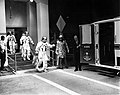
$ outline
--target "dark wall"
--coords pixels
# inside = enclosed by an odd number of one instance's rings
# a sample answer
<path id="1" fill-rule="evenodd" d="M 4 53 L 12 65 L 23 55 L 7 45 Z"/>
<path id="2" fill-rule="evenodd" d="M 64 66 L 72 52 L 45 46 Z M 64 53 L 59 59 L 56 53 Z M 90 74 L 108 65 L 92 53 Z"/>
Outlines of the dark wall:
<path id="1" fill-rule="evenodd" d="M 120 0 L 91 0 L 92 2 L 92 22 L 95 21 L 108 19 L 113 18 L 120 16 Z"/>
<path id="2" fill-rule="evenodd" d="M 6 27 L 27 27 L 27 7 L 26 2 L 19 2 L 11 0 L 6 0 L 5 4 L 6 12 Z"/>
<path id="3" fill-rule="evenodd" d="M 65 18 L 69 16 L 70 21 L 71 19 L 72 24 L 73 22 L 78 24 L 82 24 L 94 22 L 100 20 L 112 18 L 120 16 L 120 0 L 49 0 L 49 8 L 50 18 L 53 24 L 54 22 L 55 24 L 56 20 L 60 14 L 64 16 Z"/>
<path id="4" fill-rule="evenodd" d="M 79 34 L 79 25 L 92 23 L 96 21 L 102 20 L 109 19 L 120 16 L 120 0 L 49 0 L 49 12 L 50 28 L 50 35 L 53 36 L 53 34 L 56 34 L 57 39 L 60 32 L 56 24 L 58 19 L 61 14 L 66 23 L 66 25 L 62 32 L 67 40 L 68 43 L 70 47 L 72 46 L 73 36 L 75 34 Z"/>

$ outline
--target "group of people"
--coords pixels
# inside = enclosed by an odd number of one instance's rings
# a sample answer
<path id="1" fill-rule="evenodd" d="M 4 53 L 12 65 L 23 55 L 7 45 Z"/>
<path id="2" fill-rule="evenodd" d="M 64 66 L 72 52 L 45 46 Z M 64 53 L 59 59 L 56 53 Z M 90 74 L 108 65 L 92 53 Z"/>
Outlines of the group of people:
<path id="1" fill-rule="evenodd" d="M 7 37 L 3 36 L 4 35 L 1 36 L 0 45 L 0 53 L 1 65 L 0 69 L 3 70 L 4 68 L 4 66 L 6 58 L 6 51 L 9 52 L 11 53 L 9 54 L 15 54 L 16 50 L 16 48 L 17 44 L 16 39 L 12 31 L 9 31 Z M 23 60 L 30 60 L 30 52 L 31 52 L 30 48 L 30 44 L 34 45 L 33 41 L 29 35 L 29 32 L 27 31 L 24 33 L 23 34 L 20 40 L 21 47 L 20 45 L 22 54 L 21 56 L 23 57 Z"/>
<path id="2" fill-rule="evenodd" d="M 60 35 L 59 38 L 58 42 L 57 40 L 56 50 L 57 58 L 57 62 L 58 68 L 62 68 L 61 69 L 65 67 L 66 68 L 68 68 L 68 66 L 66 58 L 66 53 L 69 53 L 69 49 L 66 41 L 64 40 L 63 35 Z M 74 42 L 73 46 L 74 52 L 74 59 L 75 57 L 74 62 L 75 60 L 74 64 L 75 62 L 75 67 L 74 71 L 81 71 L 82 69 L 81 70 L 80 57 L 80 46 L 81 46 L 77 35 L 74 35 Z"/>
<path id="3" fill-rule="evenodd" d="M 33 59 L 33 64 L 34 62 L 36 66 L 36 70 L 39 71 L 47 71 L 47 64 L 48 66 L 47 61 L 49 60 L 49 56 L 47 54 L 47 50 L 49 50 L 49 48 L 55 47 L 55 44 L 52 44 L 52 45 L 47 42 L 47 37 L 42 37 L 42 40 L 39 42 L 38 43 L 35 50 L 36 51 L 36 55 Z M 68 65 L 67 67 L 66 56 L 67 51 L 69 54 L 69 49 L 67 43 L 63 38 L 63 35 L 60 35 L 59 38 L 59 40 L 57 40 L 55 54 L 56 52 L 57 58 L 57 68 L 62 69 L 66 67 L 67 69 Z M 42 66 L 40 69 L 41 64 Z"/>
<path id="4" fill-rule="evenodd" d="M 6 51 L 8 51 L 12 54 L 16 53 L 15 52 L 16 44 L 16 40 L 15 36 L 14 36 L 12 31 L 9 31 L 9 33 L 6 38 L 4 34 L 4 37 L 3 35 L 1 36 L 0 45 L 0 53 L 1 65 L 0 70 L 4 70 L 4 66 L 6 59 Z M 9 46 L 9 49 L 6 47 Z"/>
<path id="5" fill-rule="evenodd" d="M 41 41 L 39 42 L 38 43 L 35 50 L 36 51 L 36 55 L 33 60 L 33 64 L 34 62 L 36 66 L 36 70 L 39 71 L 47 71 L 47 62 L 49 59 L 49 57 L 47 55 L 47 50 L 49 50 L 49 48 L 55 47 L 55 44 L 52 44 L 52 45 L 47 42 L 47 37 L 43 37 Z M 60 35 L 58 41 L 57 39 L 55 54 L 56 52 L 57 58 L 56 57 L 57 61 L 57 68 L 59 69 L 68 68 L 68 66 L 66 58 L 66 54 L 69 53 L 69 49 L 66 41 L 63 37 L 63 35 Z M 75 35 L 74 38 L 74 46 L 73 44 L 74 48 L 74 52 L 75 64 L 75 70 L 73 71 L 81 71 L 82 69 L 81 70 L 80 57 L 80 45 L 77 35 Z M 40 69 L 41 64 L 42 66 Z M 43 66 L 42 64 L 43 62 Z"/>
<path id="6" fill-rule="evenodd" d="M 51 44 L 47 42 L 47 37 L 42 37 L 41 41 L 37 43 L 37 45 L 35 49 L 35 52 L 33 56 L 33 61 L 32 63 L 34 64 L 37 71 L 45 71 L 46 73 L 48 65 L 47 61 L 48 62 L 50 58 L 47 53 L 47 51 L 56 46 L 56 49 L 55 52 L 57 56 L 57 68 L 61 69 L 66 68 L 68 68 L 68 66 L 66 58 L 66 54 L 70 52 L 69 51 L 68 45 L 62 34 L 60 36 L 59 34 L 59 39 L 57 41 L 56 45 L 55 44 Z M 25 60 L 30 60 L 31 52 L 31 45 L 35 46 L 34 45 L 34 43 L 32 39 L 29 35 L 29 32 L 27 31 L 24 33 L 23 33 L 20 39 L 20 43 L 21 55 L 24 61 Z M 8 45 L 5 43 L 9 42 L 9 44 L 10 50 L 9 50 L 11 54 L 15 53 L 15 49 L 16 41 L 15 36 L 10 32 L 8 36 L 6 37 L 6 41 L 4 36 L 1 36 L 0 46 L 1 60 L 1 69 L 5 68 L 4 67 L 5 59 L 5 47 Z M 74 55 L 75 61 L 75 70 L 73 71 L 79 71 L 77 70 L 81 71 L 80 56 L 80 44 L 77 36 L 75 34 L 74 38 L 74 42 L 75 40 L 73 47 L 74 45 L 74 51 L 75 51 Z"/>

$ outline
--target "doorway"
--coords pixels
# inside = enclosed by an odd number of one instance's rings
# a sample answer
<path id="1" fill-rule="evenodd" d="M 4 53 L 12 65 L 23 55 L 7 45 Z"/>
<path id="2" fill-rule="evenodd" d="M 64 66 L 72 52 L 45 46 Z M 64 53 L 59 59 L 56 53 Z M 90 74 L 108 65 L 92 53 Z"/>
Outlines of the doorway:
<path id="1" fill-rule="evenodd" d="M 108 23 L 103 23 L 99 24 L 99 48 L 100 60 L 100 64 L 105 65 L 114 66 L 115 64 L 114 56 L 115 58 L 114 49 L 114 22 L 106 22 Z"/>

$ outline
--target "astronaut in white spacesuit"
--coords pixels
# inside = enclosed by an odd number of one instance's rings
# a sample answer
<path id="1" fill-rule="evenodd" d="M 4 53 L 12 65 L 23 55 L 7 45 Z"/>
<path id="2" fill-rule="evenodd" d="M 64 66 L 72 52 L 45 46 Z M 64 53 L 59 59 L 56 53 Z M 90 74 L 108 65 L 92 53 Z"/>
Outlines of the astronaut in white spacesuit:
<path id="1" fill-rule="evenodd" d="M 47 42 L 47 37 L 42 37 L 42 39 L 39 43 L 38 41 L 35 51 L 36 51 L 36 54 L 38 54 L 38 61 L 36 65 L 36 70 L 39 71 L 45 71 L 46 73 L 47 69 L 47 61 L 49 61 L 49 58 L 47 54 L 47 49 L 48 51 L 50 47 L 51 48 L 55 46 L 54 44 L 52 45 Z M 42 68 L 40 68 L 38 67 L 42 64 L 43 62 L 43 64 Z"/>
<path id="2" fill-rule="evenodd" d="M 23 46 L 26 35 L 25 37 L 25 33 L 22 33 L 22 35 L 20 39 L 20 44 L 21 56 L 22 57 L 25 59 L 24 56 L 24 47 Z"/>
<path id="3" fill-rule="evenodd" d="M 6 44 L 8 41 L 8 43 L 10 50 L 9 50 L 11 54 L 14 54 L 15 52 L 16 43 L 16 39 L 15 36 L 14 36 L 12 31 L 9 31 L 9 34 L 6 38 Z"/>
<path id="4" fill-rule="evenodd" d="M 32 39 L 29 35 L 29 32 L 27 30 L 25 33 L 25 38 L 24 35 L 22 39 L 21 37 L 21 42 L 23 43 L 22 47 L 23 51 L 21 52 L 23 52 L 22 57 L 23 55 L 23 60 L 26 60 L 27 57 L 27 60 L 30 60 L 30 54 L 31 56 L 30 52 L 31 52 L 30 44 L 34 45 L 34 43 Z"/>

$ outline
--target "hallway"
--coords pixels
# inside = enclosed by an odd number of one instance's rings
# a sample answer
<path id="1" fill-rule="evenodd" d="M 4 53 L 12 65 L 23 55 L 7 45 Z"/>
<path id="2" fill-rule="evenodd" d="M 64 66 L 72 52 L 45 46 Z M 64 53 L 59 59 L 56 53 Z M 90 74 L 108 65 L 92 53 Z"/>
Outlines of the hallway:
<path id="1" fill-rule="evenodd" d="M 109 74 L 102 72 L 104 71 L 99 71 L 96 67 L 88 67 L 83 67 L 83 69 L 85 70 L 76 72 L 72 71 L 74 70 L 73 66 L 68 69 L 62 69 L 64 70 L 58 69 L 54 69 L 56 68 L 50 67 L 48 72 L 41 72 L 43 73 L 37 72 L 33 69 L 28 70 L 24 71 L 18 71 L 16 75 L 12 75 L 4 76 L 0 77 L 0 95 L 119 95 L 120 93 L 120 77 L 109 73 Z M 97 69 L 96 71 L 95 68 Z"/>

